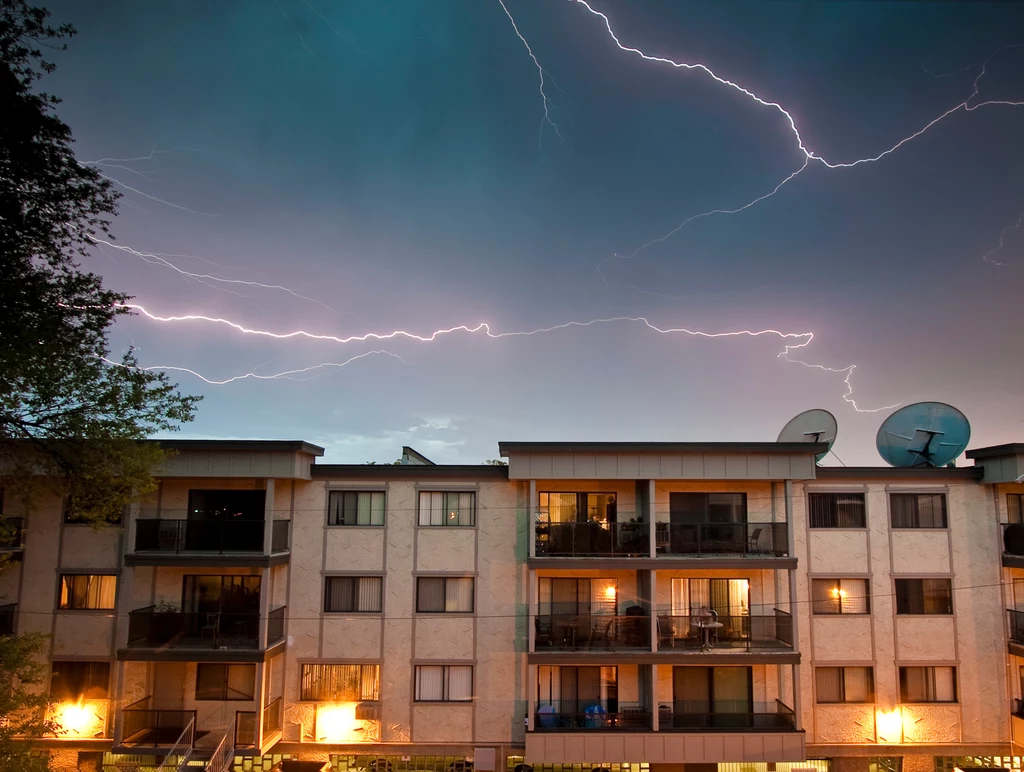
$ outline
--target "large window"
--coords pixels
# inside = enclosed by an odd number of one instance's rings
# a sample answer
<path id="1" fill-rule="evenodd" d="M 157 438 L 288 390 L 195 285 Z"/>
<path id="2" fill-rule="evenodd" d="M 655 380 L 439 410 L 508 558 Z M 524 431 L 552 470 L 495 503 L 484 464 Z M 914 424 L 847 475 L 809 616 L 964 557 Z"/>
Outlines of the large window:
<path id="1" fill-rule="evenodd" d="M 538 580 L 539 614 L 544 615 L 552 614 L 575 616 L 579 615 L 604 614 L 614 615 L 618 607 L 618 591 L 616 579 L 564 578 L 549 578 L 543 577 Z"/>
<path id="2" fill-rule="evenodd" d="M 328 508 L 328 525 L 335 526 L 384 526 L 385 512 L 385 493 L 381 491 L 331 491 L 329 495 Z"/>
<path id="3" fill-rule="evenodd" d="M 419 493 L 419 526 L 473 526 L 475 522 L 475 493 L 471 492 L 423 492 Z"/>
<path id="4" fill-rule="evenodd" d="M 116 576 L 112 575 L 61 575 L 60 609 L 88 610 L 111 610 L 115 608 Z"/>
<path id="5" fill-rule="evenodd" d="M 473 699 L 473 666 L 451 665 L 415 666 L 415 700 L 419 702 L 467 702 Z"/>
<path id="6" fill-rule="evenodd" d="M 669 496 L 670 500 L 670 522 L 674 524 L 742 524 L 747 522 L 747 502 L 745 493 L 695 493 L 671 492 Z"/>
<path id="7" fill-rule="evenodd" d="M 868 591 L 868 581 L 864 579 L 828 579 L 813 579 L 811 584 L 812 594 L 812 613 L 817 615 L 836 614 L 867 614 L 870 610 Z"/>
<path id="8" fill-rule="evenodd" d="M 1017 524 L 1024 523 L 1024 494 L 1007 494 L 1007 500 L 1008 522 Z"/>
<path id="9" fill-rule="evenodd" d="M 817 703 L 874 703 L 873 674 L 873 667 L 815 667 L 816 695 Z"/>
<path id="10" fill-rule="evenodd" d="M 474 579 L 470 577 L 419 577 L 417 581 L 417 594 L 416 611 L 423 613 L 472 613 L 474 609 Z"/>
<path id="11" fill-rule="evenodd" d="M 570 714 L 579 714 L 584 712 L 587 707 L 598 704 L 610 713 L 618 712 L 617 668 L 613 666 L 542 666 L 537 667 L 537 706 L 551 706 L 555 713 Z M 540 723 L 546 719 L 539 719 Z"/>
<path id="12" fill-rule="evenodd" d="M 808 504 L 811 528 L 866 528 L 865 497 L 863 493 L 808 493 Z"/>
<path id="13" fill-rule="evenodd" d="M 956 702 L 956 687 L 955 668 L 944 666 L 930 667 L 899 667 L 900 691 L 900 700 L 904 703 L 925 703 Z"/>
<path id="14" fill-rule="evenodd" d="M 895 579 L 897 614 L 953 614 L 951 579 Z"/>
<path id="15" fill-rule="evenodd" d="M 561 492 L 539 492 L 538 497 L 538 520 L 543 523 L 589 522 L 602 524 L 617 523 L 617 502 L 615 493 Z"/>
<path id="16" fill-rule="evenodd" d="M 245 521 L 262 521 L 265 517 L 266 490 L 243 490 L 193 489 L 189 491 L 187 520 Z"/>
<path id="17" fill-rule="evenodd" d="M 110 668 L 110 662 L 62 661 L 53 661 L 51 669 L 50 696 L 57 700 L 106 699 L 108 695 Z"/>
<path id="18" fill-rule="evenodd" d="M 382 608 L 382 589 L 383 581 L 382 577 L 370 576 L 366 577 L 326 577 L 325 585 L 324 612 L 380 612 Z"/>
<path id="19" fill-rule="evenodd" d="M 322 702 L 354 702 L 379 700 L 380 678 L 380 666 L 375 664 L 305 664 L 301 666 L 300 700 Z"/>
<path id="20" fill-rule="evenodd" d="M 891 493 L 890 498 L 891 522 L 892 528 L 947 528 L 946 498 L 944 494 L 907 493 Z"/>
<path id="21" fill-rule="evenodd" d="M 198 663 L 196 673 L 195 700 L 205 700 L 232 701 L 230 700 L 248 701 L 253 700 L 255 695 L 255 664 Z"/>

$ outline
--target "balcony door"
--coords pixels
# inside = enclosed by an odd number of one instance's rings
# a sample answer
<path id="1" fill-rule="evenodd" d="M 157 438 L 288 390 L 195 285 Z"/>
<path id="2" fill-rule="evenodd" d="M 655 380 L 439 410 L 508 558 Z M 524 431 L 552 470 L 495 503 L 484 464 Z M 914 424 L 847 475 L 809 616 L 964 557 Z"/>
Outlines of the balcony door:
<path id="1" fill-rule="evenodd" d="M 686 624 L 701 613 L 701 609 L 709 609 L 714 612 L 719 623 L 723 624 L 719 637 L 740 638 L 745 636 L 749 627 L 750 606 L 749 601 L 749 581 L 745 579 L 714 579 L 672 578 L 671 590 L 672 594 L 672 613 L 679 623 Z"/>
<path id="2" fill-rule="evenodd" d="M 539 666 L 538 671 L 537 718 L 545 715 L 580 716 L 587 713 L 588 709 L 599 707 L 608 714 L 618 712 L 617 668 L 593 666 L 574 667 L 570 666 Z"/>
<path id="3" fill-rule="evenodd" d="M 670 492 L 670 519 L 672 548 L 674 552 L 691 552 L 687 545 L 700 542 L 702 551 L 745 552 L 747 544 L 747 510 L 745 493 L 696 493 Z"/>
<path id="4" fill-rule="evenodd" d="M 190 490 L 187 517 L 186 548 L 192 550 L 245 551 L 262 551 L 263 531 L 262 524 L 265 518 L 266 490 L 217 490 L 195 489 Z"/>
<path id="5" fill-rule="evenodd" d="M 183 578 L 182 610 L 198 629 L 215 624 L 220 635 L 243 635 L 250 638 L 258 636 L 261 579 L 257 576 L 187 575 Z"/>
<path id="6" fill-rule="evenodd" d="M 677 666 L 673 668 L 674 727 L 723 727 L 746 726 L 752 724 L 752 670 L 746 667 L 711 667 Z"/>

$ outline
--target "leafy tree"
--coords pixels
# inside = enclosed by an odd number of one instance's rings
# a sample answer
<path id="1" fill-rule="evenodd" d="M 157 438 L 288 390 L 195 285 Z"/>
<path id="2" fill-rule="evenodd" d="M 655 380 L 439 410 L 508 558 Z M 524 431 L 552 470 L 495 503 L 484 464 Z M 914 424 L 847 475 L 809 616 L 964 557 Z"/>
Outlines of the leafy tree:
<path id="1" fill-rule="evenodd" d="M 508 462 L 502 459 L 489 459 L 482 462 L 482 465 L 499 466 L 507 466 Z"/>
<path id="2" fill-rule="evenodd" d="M 45 637 L 37 633 L 18 636 L 0 636 L 0 715 L 7 720 L 0 723 L 0 769 L 22 772 L 44 772 L 49 769 L 48 760 L 34 753 L 20 738 L 38 736 L 53 728 L 45 720 L 46 697 L 42 690 L 48 670 L 38 659 L 44 648 Z"/>
<path id="3" fill-rule="evenodd" d="M 129 296 L 104 288 L 100 276 L 82 271 L 77 262 L 100 232 L 110 239 L 109 227 L 120 195 L 95 170 L 78 162 L 72 151 L 72 131 L 55 113 L 59 99 L 36 89 L 38 79 L 55 68 L 42 57 L 42 48 L 63 50 L 61 40 L 76 33 L 70 25 L 49 26 L 47 11 L 20 0 L 0 0 L 0 103 L 4 108 L 0 127 L 0 475 L 6 494 L 29 500 L 42 479 L 58 480 L 63 493 L 69 494 L 77 516 L 90 520 L 115 520 L 133 498 L 152 489 L 151 469 L 164 458 L 157 445 L 138 441 L 191 420 L 197 398 L 180 395 L 164 374 L 141 371 L 130 349 L 118 361 L 109 357 L 108 333 L 116 319 L 131 312 L 123 306 Z"/>

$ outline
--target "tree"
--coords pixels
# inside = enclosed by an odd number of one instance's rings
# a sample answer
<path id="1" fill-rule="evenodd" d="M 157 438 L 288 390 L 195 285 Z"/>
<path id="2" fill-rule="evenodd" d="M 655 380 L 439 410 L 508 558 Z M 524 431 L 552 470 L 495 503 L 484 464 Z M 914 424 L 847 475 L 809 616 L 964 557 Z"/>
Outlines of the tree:
<path id="1" fill-rule="evenodd" d="M 45 720 L 46 697 L 41 690 L 47 674 L 47 668 L 37 660 L 44 649 L 44 636 L 36 633 L 19 636 L 0 636 L 0 715 L 7 720 L 0 723 L 0 769 L 24 772 L 45 772 L 49 767 L 47 759 L 33 754 L 21 738 L 39 736 L 53 728 Z"/>
<path id="2" fill-rule="evenodd" d="M 80 518 L 115 521 L 129 501 L 153 488 L 152 470 L 165 456 L 157 445 L 138 441 L 192 419 L 197 398 L 180 395 L 164 374 L 140 370 L 132 351 L 111 360 L 107 334 L 117 319 L 131 312 L 123 306 L 130 296 L 105 288 L 99 276 L 81 270 L 77 261 L 93 244 L 92 238 L 100 233 L 111 239 L 109 226 L 120 196 L 96 170 L 78 163 L 72 151 L 72 131 L 56 114 L 57 97 L 36 90 L 37 81 L 55 66 L 43 59 L 41 48 L 64 49 L 60 41 L 76 33 L 70 25 L 49 26 L 47 10 L 29 6 L 26 0 L 0 0 L 0 99 L 4 116 L 0 123 L 0 482 L 8 495 L 28 499 L 41 479 L 57 480 Z"/>
<path id="3" fill-rule="evenodd" d="M 499 466 L 507 466 L 508 462 L 502 459 L 489 459 L 482 462 L 482 465 Z"/>

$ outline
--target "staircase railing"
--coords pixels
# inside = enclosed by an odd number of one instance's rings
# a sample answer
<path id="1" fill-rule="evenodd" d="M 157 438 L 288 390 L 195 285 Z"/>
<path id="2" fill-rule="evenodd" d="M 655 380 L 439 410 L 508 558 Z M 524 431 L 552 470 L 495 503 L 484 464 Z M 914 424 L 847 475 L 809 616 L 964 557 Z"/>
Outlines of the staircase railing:
<path id="1" fill-rule="evenodd" d="M 157 769 L 157 772 L 170 772 L 182 769 L 187 763 L 193 749 L 195 729 L 195 718 L 192 718 L 186 726 L 175 743 L 164 757 L 163 761 Z"/>
<path id="2" fill-rule="evenodd" d="M 234 757 L 234 747 L 229 741 L 229 735 L 225 733 L 213 753 L 205 768 L 206 772 L 229 772 L 233 763 Z"/>

